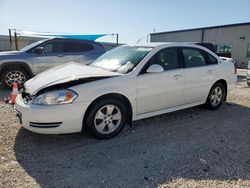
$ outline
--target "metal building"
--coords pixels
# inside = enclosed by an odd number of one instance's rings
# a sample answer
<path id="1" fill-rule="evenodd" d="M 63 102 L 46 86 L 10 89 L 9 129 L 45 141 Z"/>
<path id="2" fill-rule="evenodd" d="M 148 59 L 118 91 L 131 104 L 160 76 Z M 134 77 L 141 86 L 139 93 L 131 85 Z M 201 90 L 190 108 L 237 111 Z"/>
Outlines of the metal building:
<path id="1" fill-rule="evenodd" d="M 237 62 L 237 67 L 242 68 L 246 68 L 248 60 L 250 60 L 250 22 L 242 23 L 216 26 L 182 30 L 153 33 L 150 34 L 150 41 L 153 42 L 196 42 L 213 43 L 215 47 L 216 52 L 220 54 L 220 56 L 224 56 L 233 58 Z"/>

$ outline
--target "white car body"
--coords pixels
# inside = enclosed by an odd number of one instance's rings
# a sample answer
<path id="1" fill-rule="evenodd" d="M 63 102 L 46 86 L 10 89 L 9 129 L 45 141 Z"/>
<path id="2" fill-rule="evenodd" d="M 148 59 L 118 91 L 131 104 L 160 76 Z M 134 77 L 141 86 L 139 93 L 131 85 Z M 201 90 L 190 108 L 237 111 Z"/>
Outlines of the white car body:
<path id="1" fill-rule="evenodd" d="M 25 83 L 25 92 L 32 96 L 36 96 L 39 91 L 50 86 L 69 82 L 75 80 L 86 78 L 101 77 L 109 77 L 107 78 L 80 84 L 69 87 L 69 89 L 77 93 L 78 97 L 70 104 L 52 105 L 41 105 L 33 104 L 31 100 L 26 103 L 21 94 L 18 95 L 15 108 L 21 115 L 23 127 L 33 132 L 48 134 L 57 134 L 78 132 L 82 131 L 83 121 L 87 109 L 93 102 L 100 97 L 111 94 L 118 94 L 124 96 L 130 103 L 132 110 L 132 121 L 191 107 L 203 104 L 206 102 L 209 92 L 213 85 L 219 80 L 224 80 L 227 84 L 228 91 L 236 82 L 236 76 L 234 73 L 234 65 L 223 61 L 211 51 L 203 47 L 191 44 L 179 43 L 150 43 L 143 45 L 136 45 L 134 46 L 153 47 L 153 50 L 144 57 L 134 70 L 127 74 L 121 74 L 108 71 L 99 68 L 74 64 L 70 64 L 63 66 L 54 68 L 44 72 Z M 180 68 L 159 73 L 139 74 L 141 70 L 154 54 L 163 49 L 172 47 L 189 47 L 202 50 L 208 53 L 217 59 L 218 64 L 204 66 L 191 68 Z"/>

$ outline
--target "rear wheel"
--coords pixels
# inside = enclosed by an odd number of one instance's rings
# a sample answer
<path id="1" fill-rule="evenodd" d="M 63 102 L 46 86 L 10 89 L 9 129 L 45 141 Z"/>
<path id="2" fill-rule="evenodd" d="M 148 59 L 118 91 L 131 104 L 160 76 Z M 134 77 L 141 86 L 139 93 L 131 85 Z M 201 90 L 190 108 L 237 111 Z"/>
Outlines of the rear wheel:
<path id="1" fill-rule="evenodd" d="M 219 108 L 223 102 L 225 97 L 225 88 L 223 84 L 221 83 L 217 83 L 211 88 L 213 89 L 211 89 L 206 102 L 207 107 L 212 110 L 215 110 Z"/>
<path id="2" fill-rule="evenodd" d="M 95 138 L 102 139 L 112 138 L 113 137 L 120 133 L 124 126 L 126 121 L 126 108 L 124 104 L 120 101 L 116 99 L 107 98 L 100 101 L 94 105 L 93 106 L 89 111 L 86 123 L 87 123 L 87 127 L 90 132 Z"/>
<path id="3" fill-rule="evenodd" d="M 13 83 L 17 83 L 19 87 L 23 85 L 28 79 L 28 73 L 21 67 L 10 67 L 12 68 L 8 68 L 4 69 L 2 74 L 1 81 L 4 87 L 11 88 L 13 84 Z"/>

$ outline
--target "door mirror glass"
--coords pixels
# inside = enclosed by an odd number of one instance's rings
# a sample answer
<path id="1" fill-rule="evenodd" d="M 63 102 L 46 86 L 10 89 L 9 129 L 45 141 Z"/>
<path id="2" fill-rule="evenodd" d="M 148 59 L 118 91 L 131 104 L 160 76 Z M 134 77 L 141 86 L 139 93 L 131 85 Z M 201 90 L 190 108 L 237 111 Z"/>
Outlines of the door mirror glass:
<path id="1" fill-rule="evenodd" d="M 164 70 L 162 66 L 158 64 L 152 64 L 154 65 L 150 65 L 150 66 L 147 70 L 146 72 L 149 73 L 157 73 L 164 72 Z"/>
<path id="2" fill-rule="evenodd" d="M 33 52 L 36 53 L 41 53 L 45 50 L 44 49 L 43 47 L 39 47 L 35 48 Z"/>

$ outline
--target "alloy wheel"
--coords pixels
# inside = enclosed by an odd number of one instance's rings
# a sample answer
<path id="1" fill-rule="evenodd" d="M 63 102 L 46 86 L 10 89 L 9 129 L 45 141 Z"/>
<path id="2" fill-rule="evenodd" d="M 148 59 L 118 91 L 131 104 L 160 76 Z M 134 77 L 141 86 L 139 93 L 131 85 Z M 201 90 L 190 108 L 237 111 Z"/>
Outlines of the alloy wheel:
<path id="1" fill-rule="evenodd" d="M 211 102 L 212 105 L 215 106 L 219 105 L 222 100 L 223 96 L 223 92 L 221 87 L 215 87 L 214 90 L 213 90 L 210 98 Z"/>
<path id="2" fill-rule="evenodd" d="M 13 83 L 17 83 L 19 85 L 23 85 L 26 81 L 26 76 L 20 71 L 11 71 L 7 73 L 5 79 L 5 83 L 10 87 L 12 87 Z"/>
<path id="3" fill-rule="evenodd" d="M 106 105 L 99 109 L 96 114 L 94 119 L 94 123 L 96 130 L 102 134 L 109 134 L 117 130 L 117 128 L 118 128 L 122 118 L 121 110 L 116 106 L 112 104 L 108 104 L 110 105 Z"/>

